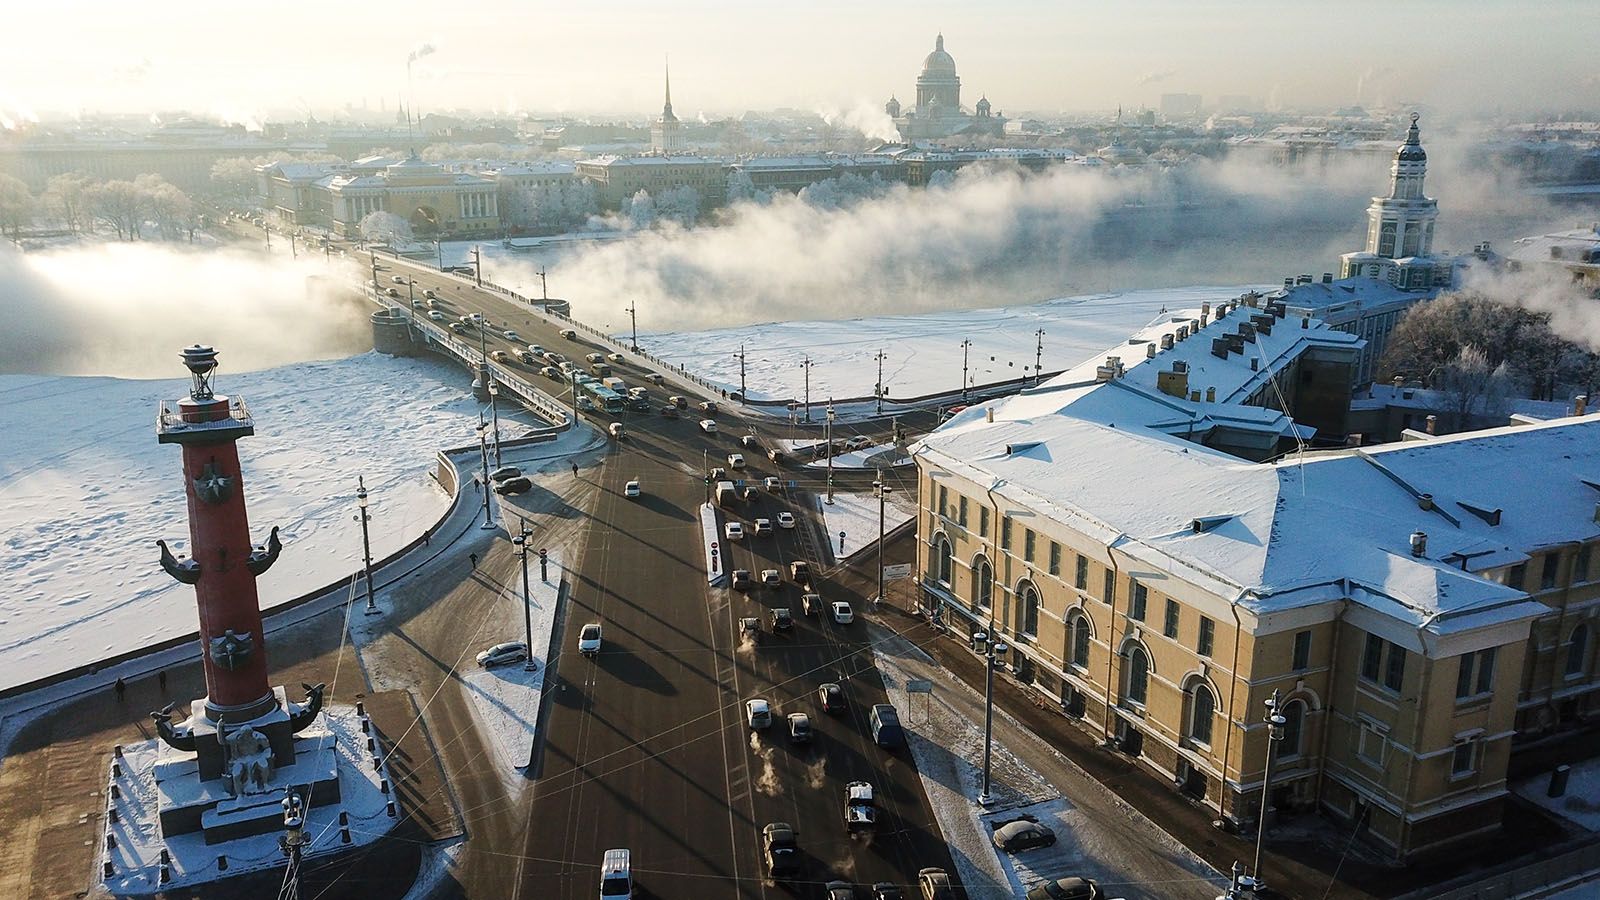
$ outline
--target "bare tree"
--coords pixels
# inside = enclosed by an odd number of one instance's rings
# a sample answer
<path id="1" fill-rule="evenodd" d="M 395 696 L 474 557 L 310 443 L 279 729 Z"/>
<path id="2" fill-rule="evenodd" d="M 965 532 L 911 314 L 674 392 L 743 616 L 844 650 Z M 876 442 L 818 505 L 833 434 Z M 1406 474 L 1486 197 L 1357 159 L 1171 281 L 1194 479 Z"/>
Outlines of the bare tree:
<path id="1" fill-rule="evenodd" d="M 8 229 L 13 239 L 18 237 L 22 226 L 31 224 L 36 204 L 35 199 L 24 182 L 12 176 L 0 174 L 0 230 Z"/>
<path id="2" fill-rule="evenodd" d="M 52 176 L 47 182 L 44 198 L 47 208 L 65 227 L 74 232 L 82 231 L 89 223 L 89 216 L 85 206 L 85 194 L 92 183 L 87 177 L 79 174 L 71 173 Z"/>
<path id="3" fill-rule="evenodd" d="M 364 239 L 393 245 L 412 242 L 413 232 L 410 223 L 400 216 L 390 212 L 380 210 L 369 214 L 361 220 L 358 227 Z"/>
<path id="4" fill-rule="evenodd" d="M 89 187 L 84 194 L 86 207 L 95 220 L 104 223 L 115 231 L 119 240 L 136 240 L 140 237 L 141 225 L 144 220 L 149 199 L 147 193 L 132 181 L 116 180 Z"/>

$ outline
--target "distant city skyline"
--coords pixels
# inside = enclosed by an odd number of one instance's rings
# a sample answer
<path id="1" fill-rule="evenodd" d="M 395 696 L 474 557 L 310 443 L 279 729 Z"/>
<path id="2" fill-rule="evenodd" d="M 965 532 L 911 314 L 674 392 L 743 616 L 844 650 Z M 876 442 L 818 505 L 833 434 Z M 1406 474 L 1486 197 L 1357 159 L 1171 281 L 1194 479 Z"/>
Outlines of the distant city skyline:
<path id="1" fill-rule="evenodd" d="M 0 113 L 13 122 L 44 114 L 186 111 L 248 124 L 308 111 L 324 116 L 348 107 L 394 110 L 412 94 L 420 111 L 561 112 L 640 118 L 660 112 L 662 59 L 671 54 L 676 110 L 685 121 L 784 106 L 847 116 L 911 94 L 920 62 L 941 30 L 962 74 L 965 103 L 987 94 L 1006 115 L 1159 107 L 1162 93 L 1200 94 L 1209 106 L 1223 96 L 1251 97 L 1270 109 L 1415 104 L 1447 114 L 1565 113 L 1592 109 L 1600 75 L 1579 23 L 1593 8 L 1580 0 L 1558 0 L 1519 10 L 1512 2 L 1387 4 L 1367 1 L 1291 6 L 1253 1 L 1203 4 L 1142 0 L 1110 7 L 1017 0 L 987 4 L 885 2 L 864 7 L 827 0 L 790 11 L 697 0 L 665 5 L 632 0 L 550 10 L 484 2 L 449 8 L 401 0 L 359 17 L 294 0 L 274 8 L 178 2 L 155 8 L 96 0 L 37 6 L 0 55 Z M 408 57 L 425 44 L 434 48 L 414 61 L 408 90 Z"/>

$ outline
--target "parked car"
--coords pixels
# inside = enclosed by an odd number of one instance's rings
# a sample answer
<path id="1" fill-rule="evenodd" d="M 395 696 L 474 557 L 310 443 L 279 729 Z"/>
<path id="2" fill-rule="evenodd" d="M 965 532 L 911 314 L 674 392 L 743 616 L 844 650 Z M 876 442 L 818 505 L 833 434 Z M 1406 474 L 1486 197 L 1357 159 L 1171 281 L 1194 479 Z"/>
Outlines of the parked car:
<path id="1" fill-rule="evenodd" d="M 793 629 L 793 616 L 789 607 L 778 607 L 773 609 L 771 613 L 772 621 L 772 629 L 774 632 L 789 631 Z"/>
<path id="2" fill-rule="evenodd" d="M 601 900 L 633 900 L 633 883 L 631 877 L 631 855 L 628 849 L 612 849 L 604 851 L 601 869 L 600 896 Z"/>
<path id="3" fill-rule="evenodd" d="M 1034 848 L 1052 846 L 1056 841 L 1056 835 L 1051 829 L 1041 823 L 1028 819 L 1018 819 L 1005 824 L 995 830 L 992 836 L 993 844 L 1001 850 L 1014 853 Z"/>
<path id="4" fill-rule="evenodd" d="M 493 489 L 498 493 L 504 495 L 520 494 L 531 489 L 533 483 L 526 477 L 520 476 L 507 479 L 496 485 Z"/>
<path id="5" fill-rule="evenodd" d="M 851 883 L 841 880 L 834 880 L 826 883 L 824 896 L 826 900 L 854 900 L 854 889 Z"/>
<path id="6" fill-rule="evenodd" d="M 930 867 L 921 869 L 918 874 L 918 883 L 924 900 L 955 900 L 955 895 L 951 880 L 947 872 L 943 869 Z"/>
<path id="7" fill-rule="evenodd" d="M 881 747 L 893 750 L 904 745 L 904 733 L 895 708 L 889 704 L 876 704 L 871 709 L 869 715 L 869 725 L 874 742 Z"/>
<path id="8" fill-rule="evenodd" d="M 641 496 L 640 482 L 636 479 L 626 482 L 624 489 L 624 494 L 625 498 L 636 499 Z"/>
<path id="9" fill-rule="evenodd" d="M 602 626 L 598 623 L 587 623 L 580 631 L 578 646 L 579 651 L 582 655 L 593 657 L 600 651 L 602 642 Z"/>
<path id="10" fill-rule="evenodd" d="M 800 858 L 796 832 L 788 823 L 774 822 L 763 827 L 763 853 L 768 873 L 772 877 L 782 877 L 798 874 L 800 867 Z"/>
<path id="11" fill-rule="evenodd" d="M 704 433 L 715 433 L 717 430 L 717 424 L 714 420 L 708 419 L 704 419 L 699 422 L 699 426 Z"/>
<path id="12" fill-rule="evenodd" d="M 793 514 L 787 511 L 782 511 L 778 513 L 776 521 L 779 528 L 792 529 L 796 527 L 796 520 Z"/>
<path id="13" fill-rule="evenodd" d="M 770 727 L 772 720 L 772 715 L 770 707 L 767 701 L 761 698 L 754 698 L 746 701 L 746 720 L 749 728 L 758 730 Z"/>
<path id="14" fill-rule="evenodd" d="M 736 569 L 731 572 L 731 586 L 736 590 L 749 590 L 752 586 L 753 582 L 750 570 Z"/>
<path id="15" fill-rule="evenodd" d="M 848 439 L 845 443 L 845 448 L 851 450 L 862 449 L 873 445 L 873 439 L 866 436 L 855 436 Z"/>
<path id="16" fill-rule="evenodd" d="M 813 734 L 808 714 L 797 712 L 787 715 L 788 730 L 790 740 L 795 743 L 810 743 Z"/>
<path id="17" fill-rule="evenodd" d="M 818 702 L 825 713 L 837 713 L 846 710 L 848 706 L 848 702 L 840 684 L 836 683 L 823 683 L 818 690 Z"/>
<path id="18" fill-rule="evenodd" d="M 744 535 L 744 531 L 742 523 L 734 521 L 725 523 L 724 530 L 724 535 L 727 540 L 734 541 L 743 539 Z"/>
<path id="19" fill-rule="evenodd" d="M 520 467 L 509 465 L 503 466 L 493 471 L 490 475 L 491 481 L 498 482 L 521 476 Z"/>
<path id="20" fill-rule="evenodd" d="M 764 518 L 756 518 L 753 523 L 753 528 L 755 536 L 766 536 L 773 534 L 773 529 L 771 520 Z"/>
<path id="21" fill-rule="evenodd" d="M 831 612 L 833 620 L 837 624 L 844 625 L 852 623 L 854 618 L 852 609 L 849 603 L 845 601 L 836 601 L 831 604 Z"/>
<path id="22" fill-rule="evenodd" d="M 1027 900 L 1106 900 L 1106 895 L 1092 879 L 1073 876 L 1051 879 L 1037 884 L 1028 890 L 1025 896 Z"/>
<path id="23" fill-rule="evenodd" d="M 479 665 L 485 668 L 491 668 L 525 660 L 528 655 L 527 643 L 521 641 L 512 641 L 496 645 L 478 654 L 476 660 Z"/>

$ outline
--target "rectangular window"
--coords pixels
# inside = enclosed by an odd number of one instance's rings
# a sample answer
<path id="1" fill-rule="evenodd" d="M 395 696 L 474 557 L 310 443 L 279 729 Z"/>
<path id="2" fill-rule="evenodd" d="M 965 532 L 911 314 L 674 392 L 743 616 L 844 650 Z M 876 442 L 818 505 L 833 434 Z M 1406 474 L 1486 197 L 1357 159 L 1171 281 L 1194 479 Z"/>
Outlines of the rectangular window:
<path id="1" fill-rule="evenodd" d="M 1076 554 L 1075 587 L 1080 590 L 1086 590 L 1087 586 L 1089 567 L 1089 563 L 1087 558 L 1080 554 Z"/>
<path id="2" fill-rule="evenodd" d="M 1024 529 L 1024 561 L 1030 563 L 1034 561 L 1035 554 L 1036 538 L 1035 533 L 1030 529 Z"/>
<path id="3" fill-rule="evenodd" d="M 1107 568 L 1104 574 L 1103 595 L 1101 599 L 1105 603 L 1114 605 L 1115 601 L 1115 578 L 1113 570 Z"/>
<path id="4" fill-rule="evenodd" d="M 1459 664 L 1455 695 L 1457 699 L 1469 698 L 1488 694 L 1492 691 L 1496 648 L 1490 647 L 1479 651 L 1466 653 L 1458 657 Z"/>
<path id="5" fill-rule="evenodd" d="M 1516 589 L 1522 589 L 1526 578 L 1526 563 L 1521 563 L 1509 568 L 1506 578 L 1505 584 Z"/>
<path id="6" fill-rule="evenodd" d="M 938 498 L 937 508 L 940 516 L 946 518 L 948 517 L 948 488 L 942 485 L 939 486 L 937 494 Z"/>
<path id="7" fill-rule="evenodd" d="M 1405 664 L 1407 654 L 1405 650 L 1389 642 L 1386 647 L 1387 657 L 1387 662 L 1385 667 L 1384 686 L 1393 691 L 1399 691 L 1403 684 Z"/>
<path id="8" fill-rule="evenodd" d="M 1011 550 L 1011 541 L 1012 521 L 1009 516 L 1003 516 L 1001 520 L 1000 532 L 1001 536 L 1001 546 L 1002 550 Z"/>
<path id="9" fill-rule="evenodd" d="M 1361 670 L 1361 674 L 1364 679 L 1374 682 L 1378 681 L 1381 670 L 1382 653 L 1385 641 L 1376 635 L 1366 634 Z"/>
<path id="10" fill-rule="evenodd" d="M 1312 631 L 1307 630 L 1295 633 L 1293 649 L 1292 668 L 1296 671 L 1302 671 L 1309 668 L 1309 661 Z"/>
<path id="11" fill-rule="evenodd" d="M 1178 603 L 1171 599 L 1166 599 L 1163 632 L 1164 636 L 1174 639 L 1178 637 L 1180 612 Z"/>
<path id="12" fill-rule="evenodd" d="M 1199 627 L 1199 636 L 1197 644 L 1197 653 L 1202 656 L 1212 656 L 1214 647 L 1214 635 L 1215 629 L 1213 620 L 1208 617 L 1201 616 Z"/>
<path id="13" fill-rule="evenodd" d="M 986 506 L 979 509 L 979 529 L 980 537 L 987 537 L 989 530 L 989 510 Z"/>
<path id="14" fill-rule="evenodd" d="M 1452 757 L 1452 776 L 1459 777 L 1470 775 L 1477 770 L 1477 752 L 1479 745 L 1479 740 L 1473 739 L 1459 742 L 1455 745 Z"/>
<path id="15" fill-rule="evenodd" d="M 1130 578 L 1130 592 L 1131 600 L 1130 617 L 1139 621 L 1145 621 L 1148 592 L 1145 586 Z"/>
<path id="16" fill-rule="evenodd" d="M 968 523 L 968 498 L 964 495 L 958 497 L 958 524 L 965 529 Z"/>
<path id="17" fill-rule="evenodd" d="M 1590 580 L 1589 573 L 1591 566 L 1592 552 L 1592 545 L 1586 544 L 1580 547 L 1575 555 L 1574 570 L 1572 580 L 1576 584 Z"/>
<path id="18" fill-rule="evenodd" d="M 1372 765 L 1381 767 L 1384 762 L 1387 740 L 1385 735 L 1373 724 L 1366 722 L 1362 722 L 1359 735 L 1358 752 L 1361 758 Z"/>
<path id="19" fill-rule="evenodd" d="M 1559 564 L 1559 552 L 1550 552 L 1543 557 L 1540 579 L 1540 590 L 1552 590 L 1557 584 L 1557 572 Z"/>
<path id="20" fill-rule="evenodd" d="M 1050 544 L 1049 559 L 1049 575 L 1060 577 L 1061 572 L 1061 546 L 1053 540 Z"/>

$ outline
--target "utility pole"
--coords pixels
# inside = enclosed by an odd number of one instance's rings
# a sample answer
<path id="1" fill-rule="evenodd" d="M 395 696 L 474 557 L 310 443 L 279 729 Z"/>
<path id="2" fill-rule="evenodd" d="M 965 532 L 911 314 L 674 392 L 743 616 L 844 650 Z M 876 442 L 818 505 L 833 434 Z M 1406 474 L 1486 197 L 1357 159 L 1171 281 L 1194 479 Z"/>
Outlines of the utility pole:
<path id="1" fill-rule="evenodd" d="M 436 239 L 435 241 L 437 258 L 437 266 L 439 271 L 443 272 L 442 251 L 442 245 L 441 241 Z"/>
<path id="2" fill-rule="evenodd" d="M 413 310 L 415 307 L 415 295 L 414 291 L 415 279 L 408 276 L 407 278 L 408 292 L 408 299 Z"/>
<path id="3" fill-rule="evenodd" d="M 481 248 L 475 244 L 472 251 L 474 258 L 474 265 L 476 286 L 481 287 L 482 283 L 481 258 Z"/>
<path id="4" fill-rule="evenodd" d="M 885 530 L 885 505 L 887 497 L 894 489 L 883 481 L 882 471 L 880 469 L 873 485 L 879 502 L 879 537 L 877 555 L 878 590 L 873 602 L 875 606 L 882 602 L 884 595 L 884 554 Z"/>
<path id="5" fill-rule="evenodd" d="M 836 415 L 831 396 L 826 411 L 826 418 L 825 437 L 827 452 L 827 490 L 826 503 L 833 504 L 833 461 L 832 428 Z"/>
<path id="6" fill-rule="evenodd" d="M 548 301 L 548 297 L 546 275 L 546 269 L 542 267 L 536 271 L 541 280 L 541 296 L 543 301 Z"/>
<path id="7" fill-rule="evenodd" d="M 493 444 L 495 465 L 498 470 L 502 465 L 501 444 L 498 426 L 497 400 L 499 392 L 498 384 L 492 373 L 486 373 L 489 379 L 488 388 L 491 404 L 491 413 L 493 425 Z"/>
<path id="8" fill-rule="evenodd" d="M 1278 745 L 1284 738 L 1286 719 L 1279 711 L 1282 705 L 1280 691 L 1275 689 L 1272 696 L 1265 701 L 1266 713 L 1265 722 L 1269 727 L 1267 748 L 1260 805 L 1258 812 L 1258 831 L 1255 848 L 1254 863 L 1249 875 L 1242 880 L 1252 896 L 1260 896 L 1265 884 L 1261 876 L 1261 864 L 1268 807 L 1272 765 Z"/>
<path id="9" fill-rule="evenodd" d="M 742 405 L 747 403 L 746 394 L 746 356 L 743 343 L 741 344 L 740 351 L 736 356 L 740 363 L 740 401 Z"/>
<path id="10" fill-rule="evenodd" d="M 637 342 L 636 301 L 630 299 L 630 304 L 627 310 L 629 312 L 632 331 L 631 346 L 632 351 L 637 353 L 639 349 Z M 541 279 L 543 282 L 543 271 L 541 270 Z"/>
<path id="11" fill-rule="evenodd" d="M 487 444 L 486 445 L 488 426 L 480 409 L 480 423 L 477 430 L 480 441 L 480 453 L 482 464 L 482 482 L 481 489 L 483 497 L 484 521 L 480 527 L 485 530 L 493 529 L 492 509 L 489 495 L 491 491 L 489 479 Z"/>
<path id="12" fill-rule="evenodd" d="M 809 394 L 809 373 L 813 363 L 807 355 L 801 364 L 805 371 L 804 410 L 805 414 L 804 418 L 806 423 L 810 423 L 811 419 L 810 413 Z"/>
<path id="13" fill-rule="evenodd" d="M 378 270 L 375 251 L 369 251 L 372 277 L 372 289 L 376 295 L 380 288 L 377 274 Z"/>
<path id="14" fill-rule="evenodd" d="M 524 668 L 531 671 L 535 665 L 532 654 L 533 647 L 531 629 L 531 606 L 527 555 L 528 551 L 527 538 L 531 533 L 524 523 L 519 533 L 512 539 L 520 558 L 522 574 L 522 591 L 524 604 L 526 637 L 528 652 L 528 656 Z"/>
<path id="15" fill-rule="evenodd" d="M 977 801 L 982 806 L 987 807 L 992 803 L 991 786 L 992 725 L 993 719 L 993 676 L 996 660 L 1009 650 L 1006 644 L 993 638 L 990 632 L 979 632 L 972 635 L 972 640 L 980 645 L 979 650 L 986 663 L 985 703 L 986 707 L 985 726 L 984 759 L 982 785 Z M 993 620 L 991 611 L 991 629 L 993 626 Z"/>
<path id="16" fill-rule="evenodd" d="M 358 489 L 357 493 L 358 513 L 354 518 L 361 524 L 363 541 L 364 571 L 367 598 L 366 615 L 375 615 L 381 612 L 375 604 L 372 570 L 372 557 L 370 547 L 368 524 L 371 518 L 368 512 L 368 494 L 364 486 L 364 476 L 358 476 Z"/>
<path id="17" fill-rule="evenodd" d="M 881 416 L 882 412 L 882 399 L 884 393 L 882 371 L 885 355 L 884 351 L 880 349 L 876 355 L 877 365 L 878 369 L 877 374 L 877 382 L 875 392 L 875 396 L 876 406 L 875 415 Z"/>
<path id="18" fill-rule="evenodd" d="M 1034 373 L 1034 381 L 1036 387 L 1039 384 L 1042 370 L 1042 338 L 1045 334 L 1044 330 L 1041 328 L 1036 331 L 1036 361 Z"/>
<path id="19" fill-rule="evenodd" d="M 968 339 L 964 339 L 961 344 L 963 351 L 963 359 L 961 393 L 963 403 L 967 403 L 968 393 L 968 356 L 970 347 L 972 342 Z"/>

